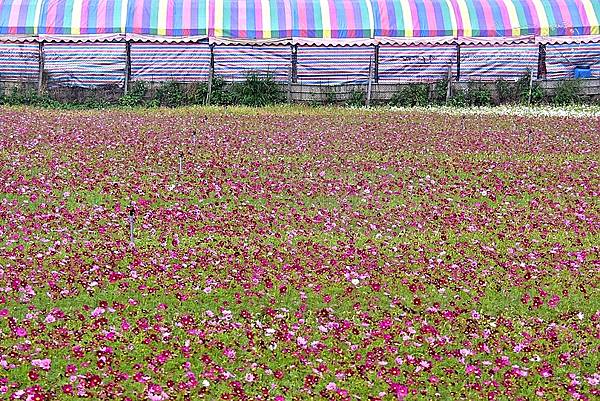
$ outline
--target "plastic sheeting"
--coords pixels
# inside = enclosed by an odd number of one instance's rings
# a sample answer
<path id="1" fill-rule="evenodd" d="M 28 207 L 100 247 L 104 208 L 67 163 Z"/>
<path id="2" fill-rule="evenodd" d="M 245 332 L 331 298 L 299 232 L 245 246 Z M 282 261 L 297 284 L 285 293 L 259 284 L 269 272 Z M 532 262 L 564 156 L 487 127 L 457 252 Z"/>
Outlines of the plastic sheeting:
<path id="1" fill-rule="evenodd" d="M 432 82 L 441 80 L 447 77 L 449 68 L 456 65 L 456 47 L 447 45 L 423 47 L 402 47 L 381 45 L 379 52 L 379 82 Z"/>
<path id="2" fill-rule="evenodd" d="M 207 42 L 190 44 L 184 43 L 165 44 L 155 43 L 136 43 L 131 46 L 131 80 L 156 81 L 166 81 L 173 80 L 181 82 L 187 82 L 206 81 L 208 77 L 210 65 L 210 48 Z"/>
<path id="3" fill-rule="evenodd" d="M 39 59 L 38 46 L 36 43 L 0 43 L 0 81 L 22 81 L 29 82 L 38 80 Z"/>
<path id="4" fill-rule="evenodd" d="M 527 45 L 499 46 L 490 46 L 486 47 L 478 46 L 461 46 L 460 73 L 461 80 L 468 81 L 494 81 L 499 79 L 510 80 L 517 80 L 525 75 L 532 70 L 537 72 L 538 54 L 538 46 L 534 44 Z"/>
<path id="5" fill-rule="evenodd" d="M 90 88 L 107 85 L 117 85 L 122 86 L 124 82 L 125 67 L 126 63 L 125 44 L 119 43 L 97 43 L 93 44 L 81 43 L 51 43 L 44 46 L 44 64 L 48 77 L 48 86 L 73 86 Z"/>
<path id="6" fill-rule="evenodd" d="M 249 74 L 252 73 L 262 76 L 269 76 L 276 80 L 283 81 L 287 80 L 290 74 L 291 62 L 291 46 L 234 46 L 218 46 L 214 48 L 214 74 L 229 81 L 238 81 L 246 79 Z"/>
<path id="7" fill-rule="evenodd" d="M 309 84 L 330 84 L 353 83 L 364 83 L 368 81 L 369 64 L 370 58 L 374 56 L 374 47 L 344 47 L 340 48 L 322 47 L 298 47 L 297 58 L 298 81 Z"/>
<path id="8" fill-rule="evenodd" d="M 556 79 L 573 78 L 573 74 L 575 67 L 590 67 L 592 77 L 600 78 L 600 43 L 587 43 L 583 44 L 568 44 L 546 45 L 546 57 L 547 79 Z"/>

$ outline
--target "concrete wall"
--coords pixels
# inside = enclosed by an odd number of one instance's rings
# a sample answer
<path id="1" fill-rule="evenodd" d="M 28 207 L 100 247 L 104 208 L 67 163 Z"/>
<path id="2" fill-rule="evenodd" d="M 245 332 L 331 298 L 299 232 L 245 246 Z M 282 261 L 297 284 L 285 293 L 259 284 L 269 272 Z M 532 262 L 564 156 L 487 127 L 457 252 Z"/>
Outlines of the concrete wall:
<path id="1" fill-rule="evenodd" d="M 341 104 L 347 102 L 356 91 L 367 92 L 367 84 L 315 85 L 310 85 L 299 83 L 290 84 L 282 84 L 282 89 L 289 97 L 293 103 L 336 103 Z M 116 102 L 123 94 L 123 88 L 116 86 L 106 86 L 93 89 L 74 87 L 54 87 L 46 89 L 46 93 L 53 99 L 66 102 L 82 102 L 95 100 L 99 101 Z M 380 104 L 389 101 L 395 93 L 408 84 L 372 83 L 372 89 L 371 100 L 372 104 Z M 580 94 L 588 100 L 595 101 L 600 100 L 600 78 L 580 80 Z M 14 90 L 30 90 L 35 91 L 37 87 L 37 82 L 0 82 L 0 94 L 7 94 Z M 562 81 L 554 81 L 538 80 L 537 82 L 548 96 L 552 96 Z M 476 84 L 488 88 L 492 93 L 492 98 L 496 97 L 496 86 L 494 82 L 479 82 Z M 453 91 L 468 88 L 468 82 L 452 82 Z M 149 97 L 155 92 L 160 83 L 153 82 L 149 86 Z M 435 84 L 429 84 L 431 91 Z"/>

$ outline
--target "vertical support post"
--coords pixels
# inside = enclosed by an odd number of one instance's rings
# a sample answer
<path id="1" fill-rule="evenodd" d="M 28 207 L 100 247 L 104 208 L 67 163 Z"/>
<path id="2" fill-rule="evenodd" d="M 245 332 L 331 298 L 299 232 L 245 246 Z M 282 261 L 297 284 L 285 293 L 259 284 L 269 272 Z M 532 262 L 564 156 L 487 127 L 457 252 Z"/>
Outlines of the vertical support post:
<path id="1" fill-rule="evenodd" d="M 370 107 L 371 98 L 372 90 L 372 86 L 373 66 L 373 56 L 371 56 L 369 62 L 368 83 L 366 101 L 366 107 Z"/>
<path id="2" fill-rule="evenodd" d="M 212 87 L 212 85 L 214 73 L 214 44 L 210 44 L 210 61 L 209 72 L 207 92 L 206 104 L 210 106 Z"/>
<path id="3" fill-rule="evenodd" d="M 38 63 L 39 61 L 38 70 L 38 78 L 37 91 L 39 95 L 43 92 L 44 80 L 44 42 L 40 41 L 38 45 Z"/>
<path id="4" fill-rule="evenodd" d="M 537 79 L 544 79 L 546 75 L 546 44 L 539 43 L 538 54 L 538 58 Z"/>
<path id="5" fill-rule="evenodd" d="M 532 92 L 534 77 L 534 72 L 535 71 L 531 70 L 529 83 L 528 100 L 528 106 L 532 105 L 531 104 L 532 96 Z"/>
<path id="6" fill-rule="evenodd" d="M 461 50 L 460 45 L 458 42 L 456 45 L 456 50 L 457 56 L 456 54 L 457 60 L 456 79 L 457 83 L 460 79 L 461 67 Z"/>
<path id="7" fill-rule="evenodd" d="M 131 74 L 131 41 L 127 40 L 125 44 L 125 64 L 124 87 L 124 95 L 127 95 L 128 91 Z"/>
<path id="8" fill-rule="evenodd" d="M 380 47 L 378 43 L 376 46 L 375 44 L 374 57 L 374 82 L 377 83 L 379 82 L 379 55 Z"/>
<path id="9" fill-rule="evenodd" d="M 292 103 L 292 69 L 291 64 L 289 70 L 288 68 L 287 87 L 287 103 L 290 104 Z"/>
<path id="10" fill-rule="evenodd" d="M 295 45 L 292 45 L 292 82 L 295 83 L 298 81 L 297 60 L 298 44 L 293 44 Z"/>
<path id="11" fill-rule="evenodd" d="M 451 97 L 452 93 L 452 66 L 449 66 L 448 68 L 447 79 L 447 86 L 446 101 L 446 105 L 447 105 Z"/>

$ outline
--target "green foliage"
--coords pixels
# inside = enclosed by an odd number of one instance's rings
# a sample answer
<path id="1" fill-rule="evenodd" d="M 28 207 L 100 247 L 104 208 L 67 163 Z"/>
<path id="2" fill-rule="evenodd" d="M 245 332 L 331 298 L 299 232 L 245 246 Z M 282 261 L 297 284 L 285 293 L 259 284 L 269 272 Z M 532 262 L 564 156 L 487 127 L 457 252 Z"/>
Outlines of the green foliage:
<path id="1" fill-rule="evenodd" d="M 45 108 L 62 109 L 101 109 L 111 106 L 106 101 L 93 98 L 89 98 L 82 101 L 70 102 L 61 102 L 50 97 L 49 97 L 47 93 L 38 93 L 37 90 L 30 88 L 14 87 L 9 94 L 0 96 L 0 105 L 19 106 L 32 106 Z"/>
<path id="2" fill-rule="evenodd" d="M 212 81 L 211 94 L 210 104 L 223 106 L 236 104 L 233 93 L 229 90 L 227 82 L 221 77 L 214 76 Z M 203 95 L 206 102 L 206 96 L 208 92 L 208 84 L 206 84 L 206 93 Z"/>
<path id="3" fill-rule="evenodd" d="M 337 103 L 337 95 L 335 91 L 331 86 L 325 85 L 321 87 L 321 93 L 324 94 L 324 104 L 327 105 L 333 105 Z"/>
<path id="4" fill-rule="evenodd" d="M 416 106 L 425 106 L 430 103 L 429 92 L 429 84 L 409 84 L 407 85 L 403 85 L 400 90 L 393 95 L 390 101 L 391 106 L 397 106 L 407 107 Z"/>
<path id="5" fill-rule="evenodd" d="M 497 98 L 499 104 L 528 104 L 529 100 L 531 72 L 529 69 L 526 73 L 521 76 L 518 80 L 513 82 L 501 79 L 495 82 L 496 86 Z M 534 81 L 531 90 L 531 104 L 538 104 L 542 102 L 544 98 L 544 91 L 538 83 Z"/>
<path id="6" fill-rule="evenodd" d="M 186 103 L 190 105 L 204 105 L 206 102 L 208 90 L 208 86 L 207 82 L 200 82 L 198 83 L 194 83 L 188 86 L 186 93 Z"/>
<path id="7" fill-rule="evenodd" d="M 481 83 L 469 83 L 467 88 L 463 90 L 458 90 L 453 95 L 449 103 L 452 106 L 458 107 L 475 106 L 487 106 L 492 104 L 492 98 L 490 89 Z"/>
<path id="8" fill-rule="evenodd" d="M 565 80 L 560 82 L 555 91 L 555 93 L 552 99 L 552 102 L 557 105 L 565 105 L 576 104 L 580 102 L 580 95 L 581 85 L 580 80 L 576 79 L 572 80 Z"/>
<path id="9" fill-rule="evenodd" d="M 435 83 L 432 92 L 431 100 L 433 104 L 440 105 L 445 104 L 449 82 L 446 78 Z"/>
<path id="10" fill-rule="evenodd" d="M 249 74 L 245 81 L 233 83 L 229 88 L 233 96 L 233 102 L 238 105 L 257 107 L 266 106 L 284 102 L 284 95 L 278 83 L 270 76 L 260 76 L 256 74 Z"/>
<path id="11" fill-rule="evenodd" d="M 174 81 L 168 81 L 159 86 L 156 92 L 156 99 L 159 105 L 165 107 L 169 107 L 171 108 L 181 106 L 186 104 L 186 94 L 183 88 L 181 83 Z"/>
<path id="12" fill-rule="evenodd" d="M 365 106 L 366 100 L 366 94 L 364 91 L 360 90 L 353 90 L 350 94 L 349 98 L 346 103 L 347 106 L 354 107 L 361 107 Z"/>
<path id="13" fill-rule="evenodd" d="M 501 78 L 495 82 L 496 90 L 498 99 L 498 103 L 501 104 L 513 103 L 515 98 L 515 84 L 509 81 L 505 80 Z"/>
<path id="14" fill-rule="evenodd" d="M 38 94 L 37 90 L 31 88 L 15 87 L 6 95 L 0 96 L 0 104 L 7 105 L 23 105 L 43 107 L 60 107 L 59 103 L 51 99 L 45 94 Z"/>
<path id="15" fill-rule="evenodd" d="M 138 107 L 144 105 L 145 101 L 146 94 L 148 90 L 148 83 L 141 81 L 135 81 L 131 86 L 125 95 L 120 98 L 118 102 L 119 106 L 130 107 Z"/>

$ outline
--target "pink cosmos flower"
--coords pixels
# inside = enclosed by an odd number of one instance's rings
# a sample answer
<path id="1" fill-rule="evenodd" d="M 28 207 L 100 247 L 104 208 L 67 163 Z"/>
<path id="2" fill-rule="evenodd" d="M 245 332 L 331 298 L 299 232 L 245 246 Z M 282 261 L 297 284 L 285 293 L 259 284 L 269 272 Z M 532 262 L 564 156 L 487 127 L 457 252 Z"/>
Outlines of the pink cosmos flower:
<path id="1" fill-rule="evenodd" d="M 35 359 L 31 361 L 32 366 L 40 368 L 44 370 L 49 370 L 51 367 L 51 359 L 46 358 L 44 359 Z"/>

